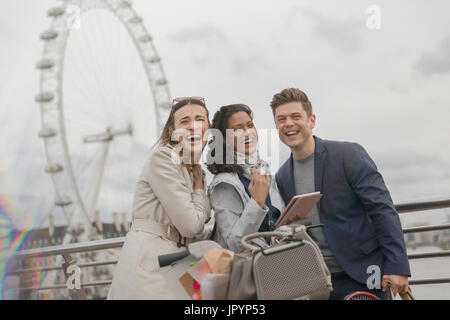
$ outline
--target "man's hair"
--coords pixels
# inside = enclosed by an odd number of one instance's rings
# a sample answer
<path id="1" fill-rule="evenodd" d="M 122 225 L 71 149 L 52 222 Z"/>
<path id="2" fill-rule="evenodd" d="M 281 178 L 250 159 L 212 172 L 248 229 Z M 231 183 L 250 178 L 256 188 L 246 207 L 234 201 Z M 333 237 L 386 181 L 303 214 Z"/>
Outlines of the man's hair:
<path id="1" fill-rule="evenodd" d="M 270 106 L 272 109 L 273 115 L 275 115 L 275 111 L 278 106 L 291 102 L 300 102 L 309 118 L 312 114 L 312 106 L 310 101 L 305 93 L 299 89 L 295 88 L 287 88 L 278 93 L 273 96 Z"/>

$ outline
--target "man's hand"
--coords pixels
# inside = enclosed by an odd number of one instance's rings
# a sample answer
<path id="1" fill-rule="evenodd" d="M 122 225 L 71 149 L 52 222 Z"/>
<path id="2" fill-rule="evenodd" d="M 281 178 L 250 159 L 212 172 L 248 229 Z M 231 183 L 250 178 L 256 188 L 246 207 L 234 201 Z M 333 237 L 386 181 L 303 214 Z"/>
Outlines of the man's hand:
<path id="1" fill-rule="evenodd" d="M 393 296 L 395 298 L 397 293 L 403 294 L 407 293 L 409 288 L 408 281 L 408 276 L 402 275 L 384 275 L 382 281 L 382 286 L 383 292 L 385 292 L 387 288 L 388 283 L 390 284 Z"/>

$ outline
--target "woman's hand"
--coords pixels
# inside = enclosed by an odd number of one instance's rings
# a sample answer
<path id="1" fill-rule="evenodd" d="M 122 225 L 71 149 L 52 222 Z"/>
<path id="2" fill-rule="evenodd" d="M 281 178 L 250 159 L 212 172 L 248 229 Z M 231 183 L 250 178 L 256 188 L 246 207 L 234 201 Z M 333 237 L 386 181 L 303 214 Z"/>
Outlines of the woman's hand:
<path id="1" fill-rule="evenodd" d="M 199 164 L 195 164 L 192 166 L 193 180 L 193 188 L 194 190 L 199 189 L 203 189 L 203 171 L 200 165 Z"/>
<path id="2" fill-rule="evenodd" d="M 249 191 L 252 197 L 258 204 L 262 209 L 266 200 L 270 187 L 270 175 L 261 175 L 257 169 L 252 168 L 252 178 L 249 185 Z"/>

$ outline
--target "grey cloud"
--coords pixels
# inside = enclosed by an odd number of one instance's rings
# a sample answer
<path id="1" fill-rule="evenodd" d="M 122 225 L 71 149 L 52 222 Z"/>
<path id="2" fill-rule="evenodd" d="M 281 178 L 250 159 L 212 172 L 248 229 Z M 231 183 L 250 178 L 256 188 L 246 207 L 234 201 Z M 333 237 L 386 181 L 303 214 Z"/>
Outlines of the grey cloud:
<path id="1" fill-rule="evenodd" d="M 443 74 L 450 72 L 450 34 L 444 38 L 436 50 L 432 52 L 428 52 L 423 54 L 418 60 L 415 65 L 415 70 L 424 75 Z"/>
<path id="2" fill-rule="evenodd" d="M 210 24 L 203 24 L 203 25 L 184 28 L 180 31 L 170 35 L 169 38 L 178 46 L 189 46 L 190 50 L 190 56 L 193 64 L 197 67 L 204 68 L 211 64 L 227 58 L 222 56 L 225 49 L 232 47 L 229 44 L 231 40 L 218 28 Z"/>
<path id="3" fill-rule="evenodd" d="M 213 25 L 209 24 L 200 25 L 200 26 L 184 28 L 180 31 L 169 36 L 170 39 L 177 43 L 184 43 L 211 44 L 227 44 L 231 41 L 226 34 L 219 29 Z"/>
<path id="4" fill-rule="evenodd" d="M 266 57 L 262 54 L 263 50 L 258 43 L 248 40 L 243 43 L 226 35 L 221 29 L 211 24 L 204 24 L 200 26 L 185 28 L 181 31 L 168 36 L 176 44 L 188 45 L 192 48 L 191 57 L 192 61 L 195 66 L 204 68 L 213 64 L 218 64 L 225 67 L 234 75 L 238 76 L 246 74 L 249 69 L 255 70 L 268 68 L 269 64 Z"/>
<path id="5" fill-rule="evenodd" d="M 450 187 L 450 173 L 447 169 L 450 165 L 450 161 L 442 154 L 422 154 L 416 151 L 406 150 L 396 150 L 396 151 L 379 154 L 374 155 L 374 159 L 383 177 L 395 203 L 399 203 L 423 201 L 443 199 L 448 197 L 447 191 Z M 438 218 L 439 214 L 434 214 L 434 218 Z"/>
<path id="6" fill-rule="evenodd" d="M 319 38 L 324 40 L 331 45 L 346 53 L 352 53 L 359 50 L 361 47 L 361 36 L 359 32 L 361 29 L 362 22 L 350 19 L 343 20 L 328 16 L 321 12 L 311 7 L 301 7 L 292 11 L 292 16 L 296 16 L 300 15 L 313 23 L 315 33 Z"/>
<path id="7" fill-rule="evenodd" d="M 442 155 L 436 154 L 423 154 L 408 150 L 398 150 L 396 151 L 379 154 L 374 158 L 380 171 L 388 178 L 390 182 L 398 185 L 419 184 L 427 182 L 431 182 L 437 185 L 444 185 L 445 182 L 450 180 L 450 171 L 444 170 L 450 166 L 450 161 Z"/>

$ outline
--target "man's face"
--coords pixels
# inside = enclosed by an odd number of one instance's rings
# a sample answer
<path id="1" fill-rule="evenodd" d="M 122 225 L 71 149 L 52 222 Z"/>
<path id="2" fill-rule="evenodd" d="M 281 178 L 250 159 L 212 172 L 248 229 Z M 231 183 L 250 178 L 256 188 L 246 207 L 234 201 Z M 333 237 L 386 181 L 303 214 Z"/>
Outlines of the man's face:
<path id="1" fill-rule="evenodd" d="M 278 106 L 275 110 L 275 123 L 279 134 L 280 140 L 290 148 L 293 149 L 302 149 L 312 137 L 312 129 L 314 128 L 316 119 L 314 114 L 309 117 L 302 106 L 301 102 L 291 102 Z"/>

